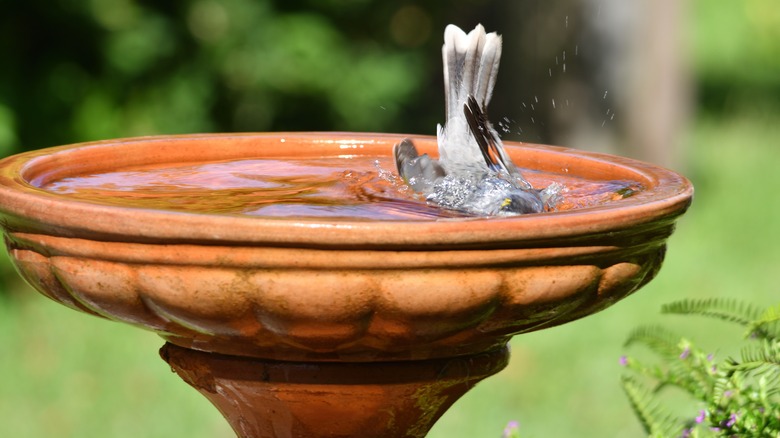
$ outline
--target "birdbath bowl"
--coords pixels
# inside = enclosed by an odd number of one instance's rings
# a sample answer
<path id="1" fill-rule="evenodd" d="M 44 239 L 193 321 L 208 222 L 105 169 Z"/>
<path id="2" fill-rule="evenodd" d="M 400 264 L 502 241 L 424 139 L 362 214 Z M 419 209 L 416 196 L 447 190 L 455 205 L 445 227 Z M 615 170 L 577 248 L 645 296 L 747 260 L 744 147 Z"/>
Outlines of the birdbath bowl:
<path id="1" fill-rule="evenodd" d="M 391 169 L 391 148 L 404 137 L 398 135 L 343 133 L 272 133 L 148 137 L 79 144 L 25 153 L 0 160 L 0 219 L 9 253 L 20 274 L 40 293 L 75 310 L 154 331 L 167 341 L 160 353 L 178 375 L 204 395 L 220 410 L 240 437 L 422 437 L 451 404 L 478 381 L 501 370 L 508 362 L 507 343 L 513 335 L 562 324 L 600 311 L 645 285 L 659 271 L 675 221 L 690 205 L 693 189 L 688 180 L 670 171 L 631 159 L 554 147 L 508 142 L 507 151 L 533 184 L 561 180 L 571 193 L 593 190 L 593 196 L 563 201 L 559 211 L 506 218 L 467 218 L 433 214 L 422 200 L 391 200 L 376 175 Z M 267 163 L 276 161 L 301 165 L 314 161 L 350 182 L 336 194 L 354 192 L 358 202 L 344 209 L 308 200 L 304 191 L 279 203 L 267 202 L 262 183 L 247 190 L 166 186 L 164 179 L 183 169 L 197 177 L 205 165 L 215 173 L 199 180 L 219 186 L 219 166 L 229 162 Z M 157 172 L 159 186 L 139 193 L 115 183 L 80 192 L 61 188 L 62 181 L 95 178 L 114 172 Z M 436 156 L 436 138 L 414 137 L 419 150 Z M 274 190 L 288 186 L 298 175 L 286 175 Z M 379 166 L 353 171 L 356 165 L 376 160 Z M 394 214 L 388 217 L 383 209 L 366 211 L 386 203 Z M 240 203 L 253 206 L 250 210 L 235 210 Z M 258 175 L 242 175 L 248 182 Z"/>

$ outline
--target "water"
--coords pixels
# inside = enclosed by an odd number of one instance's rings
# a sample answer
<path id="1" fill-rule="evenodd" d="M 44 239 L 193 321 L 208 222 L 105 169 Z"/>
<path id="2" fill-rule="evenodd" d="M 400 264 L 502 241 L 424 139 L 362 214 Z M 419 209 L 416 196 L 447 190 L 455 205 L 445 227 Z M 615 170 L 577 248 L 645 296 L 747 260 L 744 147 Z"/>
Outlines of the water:
<path id="1" fill-rule="evenodd" d="M 444 210 L 428 204 L 397 179 L 391 157 L 340 157 L 335 158 L 277 159 L 258 159 L 145 167 L 61 179 L 45 185 L 44 189 L 76 199 L 104 204 L 195 213 L 271 217 L 324 217 L 349 220 L 433 220 L 444 217 L 465 217 L 461 213 Z M 534 187 L 545 187 L 554 182 L 564 185 L 563 200 L 557 205 L 556 210 L 590 207 L 616 201 L 643 189 L 635 183 L 620 181 L 590 181 L 568 175 L 526 171 L 525 175 Z"/>

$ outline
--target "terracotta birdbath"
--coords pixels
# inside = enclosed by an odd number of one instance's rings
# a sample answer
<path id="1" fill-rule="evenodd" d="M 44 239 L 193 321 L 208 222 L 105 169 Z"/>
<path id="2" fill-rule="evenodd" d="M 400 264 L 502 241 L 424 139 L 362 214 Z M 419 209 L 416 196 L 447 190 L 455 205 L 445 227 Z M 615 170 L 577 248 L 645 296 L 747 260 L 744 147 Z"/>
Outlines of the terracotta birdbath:
<path id="1" fill-rule="evenodd" d="M 547 146 L 507 143 L 507 151 L 533 184 L 561 180 L 568 189 L 558 211 L 507 218 L 442 217 L 411 194 L 401 201 L 385 178 L 392 146 L 403 138 L 397 135 L 342 133 L 278 133 L 197 135 L 136 138 L 73 145 L 20 154 L 0 161 L 0 218 L 8 251 L 19 273 L 42 294 L 75 310 L 152 330 L 167 341 L 160 354 L 184 380 L 213 402 L 241 437 L 422 437 L 456 399 L 480 380 L 501 370 L 508 361 L 507 343 L 513 335 L 562 324 L 600 311 L 643 286 L 659 271 L 675 221 L 690 204 L 693 188 L 685 178 L 668 170 L 630 159 Z M 250 163 L 239 176 L 249 183 L 262 176 L 245 170 L 277 161 L 276 175 L 244 190 L 226 185 L 218 169 L 231 163 Z M 141 176 L 152 172 L 158 184 L 138 190 L 103 182 L 77 191 L 67 181 L 101 181 L 101 175 Z M 307 191 L 296 185 L 310 176 L 293 174 L 310 162 L 338 181 Z M 435 137 L 413 138 L 421 152 L 436 155 Z M 281 190 L 278 203 L 269 202 L 268 190 Z M 346 192 L 355 199 L 340 202 Z"/>

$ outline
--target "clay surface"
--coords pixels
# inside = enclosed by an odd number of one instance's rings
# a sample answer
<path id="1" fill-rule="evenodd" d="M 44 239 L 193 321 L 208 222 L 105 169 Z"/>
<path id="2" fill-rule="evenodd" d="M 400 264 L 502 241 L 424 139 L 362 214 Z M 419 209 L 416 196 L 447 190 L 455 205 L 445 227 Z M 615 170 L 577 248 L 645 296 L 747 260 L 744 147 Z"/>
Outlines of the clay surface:
<path id="1" fill-rule="evenodd" d="M 423 359 L 475 353 L 500 347 L 511 335 L 564 323 L 607 307 L 647 283 L 659 269 L 674 221 L 689 205 L 693 188 L 683 177 L 662 168 L 622 158 L 544 146 L 507 143 L 507 148 L 519 166 L 597 178 L 635 180 L 646 190 L 605 206 L 501 219 L 450 219 L 438 221 L 346 221 L 275 219 L 196 214 L 103 205 L 70 199 L 38 188 L 53 179 L 128 166 L 253 157 L 291 156 L 387 155 L 402 136 L 374 134 L 297 134 L 179 136 L 118 140 L 54 148 L 11 157 L 0 162 L 0 213 L 10 254 L 20 273 L 42 294 L 80 311 L 154 330 L 173 344 L 200 350 L 278 360 L 355 361 Z M 435 152 L 435 138 L 414 139 L 424 152 Z"/>
<path id="2" fill-rule="evenodd" d="M 314 363 L 277 362 L 258 359 L 205 353 L 166 344 L 160 353 L 179 376 L 211 401 L 222 413 L 240 437 L 308 438 L 315 437 L 360 437 L 364 438 L 423 437 L 447 408 L 479 381 L 503 369 L 509 360 L 506 348 L 467 357 L 418 361 L 353 363 L 349 364 L 320 362 Z"/>

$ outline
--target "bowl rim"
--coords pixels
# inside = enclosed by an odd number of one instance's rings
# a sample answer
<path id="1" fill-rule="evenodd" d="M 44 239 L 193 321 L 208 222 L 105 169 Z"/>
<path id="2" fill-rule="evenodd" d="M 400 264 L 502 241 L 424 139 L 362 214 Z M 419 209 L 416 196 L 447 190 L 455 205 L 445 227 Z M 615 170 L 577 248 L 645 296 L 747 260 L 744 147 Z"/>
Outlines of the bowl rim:
<path id="1" fill-rule="evenodd" d="M 182 212 L 102 204 L 70 199 L 66 195 L 53 193 L 35 186 L 36 169 L 47 167 L 62 170 L 58 165 L 68 162 L 70 156 L 117 152 L 121 148 L 153 148 L 161 150 L 185 143 L 212 142 L 241 144 L 245 148 L 253 142 L 289 142 L 331 152 L 331 156 L 382 153 L 390 156 L 391 146 L 404 138 L 412 138 L 424 152 L 435 154 L 435 137 L 421 135 L 339 132 L 276 132 L 272 133 L 227 133 L 170 135 L 124 138 L 73 144 L 22 153 L 0 160 L 0 219 L 5 229 L 114 241 L 195 242 L 206 244 L 240 243 L 250 245 L 329 247 L 466 247 L 476 245 L 530 244 L 541 241 L 583 239 L 590 236 L 667 226 L 686 211 L 692 201 L 693 189 L 691 182 L 678 173 L 653 164 L 613 155 L 531 143 L 504 142 L 513 158 L 528 156 L 537 164 L 549 166 L 553 158 L 563 159 L 560 170 L 596 168 L 632 174 L 646 185 L 646 189 L 635 196 L 602 206 L 504 218 L 466 218 L 429 220 L 354 220 L 288 217 L 278 218 Z M 133 159 L 149 161 L 166 155 L 162 153 Z M 214 147 L 213 156 L 224 156 L 225 152 Z M 187 157 L 185 150 L 173 155 Z M 518 162 L 519 167 L 527 167 L 528 162 Z M 196 161 L 210 161 L 200 156 Z"/>

